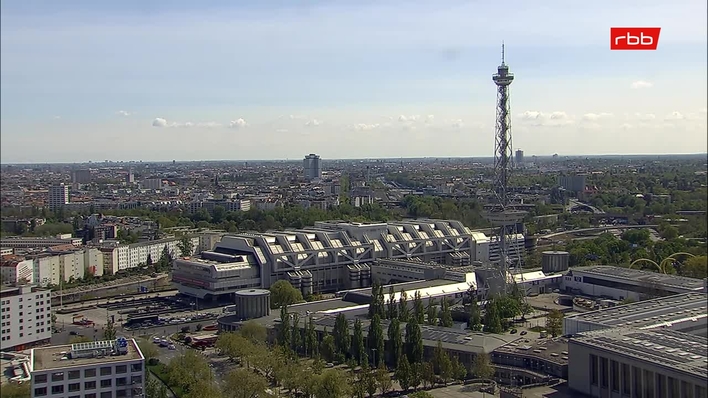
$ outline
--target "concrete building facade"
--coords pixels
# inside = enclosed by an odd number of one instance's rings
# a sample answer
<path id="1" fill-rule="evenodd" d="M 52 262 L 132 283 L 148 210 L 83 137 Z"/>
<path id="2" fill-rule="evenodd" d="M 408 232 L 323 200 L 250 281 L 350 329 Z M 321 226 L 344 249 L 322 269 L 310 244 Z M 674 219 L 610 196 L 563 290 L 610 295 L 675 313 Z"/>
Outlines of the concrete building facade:
<path id="1" fill-rule="evenodd" d="M 31 353 L 31 398 L 47 397 L 58 398 L 131 398 L 144 397 L 145 370 L 144 365 L 144 358 L 135 340 L 120 338 L 114 341 L 98 341 L 33 349 Z"/>
<path id="2" fill-rule="evenodd" d="M 6 351 L 23 350 L 36 345 L 47 344 L 51 338 L 52 331 L 51 318 L 51 292 L 31 285 L 23 285 L 16 287 L 0 286 L 0 351 Z"/>

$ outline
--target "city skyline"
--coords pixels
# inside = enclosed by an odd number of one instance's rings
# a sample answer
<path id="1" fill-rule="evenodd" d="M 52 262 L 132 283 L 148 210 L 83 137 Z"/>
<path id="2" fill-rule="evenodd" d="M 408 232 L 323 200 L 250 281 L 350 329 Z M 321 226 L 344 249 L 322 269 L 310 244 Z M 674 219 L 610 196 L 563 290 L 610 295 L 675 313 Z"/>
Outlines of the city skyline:
<path id="1" fill-rule="evenodd" d="M 387 2 L 310 2 L 302 6 L 282 6 L 280 2 L 239 2 L 238 7 L 224 1 L 201 2 L 198 8 L 186 1 L 124 2 L 118 7 L 79 0 L 59 8 L 54 2 L 2 2 L 1 22 L 2 145 L 0 152 L 3 163 L 126 160 L 296 159 L 313 152 L 326 158 L 487 157 L 493 156 L 495 87 L 490 78 L 500 61 L 500 41 L 506 41 L 508 65 L 517 78 L 511 88 L 513 145 L 528 155 L 575 155 L 701 153 L 706 151 L 706 3 L 686 0 L 664 6 L 658 1 L 599 2 L 567 9 L 562 2 L 551 0 L 526 11 L 519 0 L 506 3 L 507 22 L 487 17 L 499 11 L 490 5 L 453 1 L 442 4 Z M 609 26 L 662 26 L 658 51 L 615 52 L 609 51 Z"/>

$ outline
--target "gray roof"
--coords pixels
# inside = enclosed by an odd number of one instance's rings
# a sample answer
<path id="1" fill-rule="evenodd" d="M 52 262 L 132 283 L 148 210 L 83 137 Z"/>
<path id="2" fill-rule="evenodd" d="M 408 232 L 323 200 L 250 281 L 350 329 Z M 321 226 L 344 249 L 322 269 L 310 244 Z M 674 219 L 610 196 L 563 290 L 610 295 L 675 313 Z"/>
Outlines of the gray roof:
<path id="1" fill-rule="evenodd" d="M 702 379 L 708 380 L 708 374 L 705 370 L 708 366 L 708 341 L 705 337 L 673 331 L 668 329 L 640 330 L 628 328 L 615 328 L 584 333 L 580 336 L 570 340 L 570 344 L 577 344 L 608 351 L 616 355 L 631 357 L 637 360 L 651 362 L 655 365 L 683 372 Z"/>
<path id="2" fill-rule="evenodd" d="M 708 316 L 708 293 L 685 293 L 676 295 L 638 302 L 602 309 L 595 311 L 571 315 L 565 318 L 613 327 L 623 327 L 644 328 L 657 327 L 670 324 Z"/>
<path id="3" fill-rule="evenodd" d="M 684 290 L 701 290 L 704 285 L 703 280 L 674 275 L 670 275 L 648 271 L 605 265 L 596 265 L 592 266 L 587 266 L 570 268 L 571 273 L 577 271 L 604 277 L 610 277 L 617 280 L 628 281 L 634 283 L 640 283 L 655 284 L 659 286 L 677 288 Z"/>

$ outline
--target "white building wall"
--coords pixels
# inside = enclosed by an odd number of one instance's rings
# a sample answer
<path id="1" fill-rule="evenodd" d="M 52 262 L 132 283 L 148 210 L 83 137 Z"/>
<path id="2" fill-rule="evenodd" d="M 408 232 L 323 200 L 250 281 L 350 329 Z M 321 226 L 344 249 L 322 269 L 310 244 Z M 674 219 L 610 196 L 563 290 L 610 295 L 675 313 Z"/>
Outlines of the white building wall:
<path id="1" fill-rule="evenodd" d="M 104 272 L 103 257 L 102 252 L 95 248 L 89 248 L 84 250 L 84 257 L 85 273 L 93 273 L 94 276 L 102 276 Z"/>
<path id="2" fill-rule="evenodd" d="M 31 284 L 34 280 L 34 268 L 32 260 L 23 260 L 14 265 L 8 266 L 4 266 L 0 267 L 0 273 L 2 276 L 2 280 L 8 282 L 15 283 L 23 280 Z"/>
<path id="3" fill-rule="evenodd" d="M 24 286 L 19 288 L 19 295 L 7 295 L 3 294 L 0 298 L 0 350 L 8 350 L 19 345 L 22 350 L 25 345 L 32 344 L 39 341 L 49 340 L 51 336 L 51 293 L 46 290 L 37 290 L 33 292 L 31 286 Z"/>

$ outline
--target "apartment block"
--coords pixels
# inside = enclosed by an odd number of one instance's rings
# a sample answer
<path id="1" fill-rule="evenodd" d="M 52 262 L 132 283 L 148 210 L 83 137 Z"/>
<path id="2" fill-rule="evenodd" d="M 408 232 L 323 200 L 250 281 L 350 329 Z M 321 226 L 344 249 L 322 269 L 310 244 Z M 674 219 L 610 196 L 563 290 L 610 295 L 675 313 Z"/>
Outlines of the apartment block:
<path id="1" fill-rule="evenodd" d="M 119 338 L 115 340 L 98 341 L 33 349 L 31 353 L 31 398 L 40 397 L 65 398 L 119 398 L 144 397 L 144 357 L 134 339 Z"/>
<path id="2" fill-rule="evenodd" d="M 24 350 L 30 347 L 49 343 L 51 336 L 51 292 L 31 285 L 22 285 L 17 287 L 0 286 L 0 351 Z"/>

